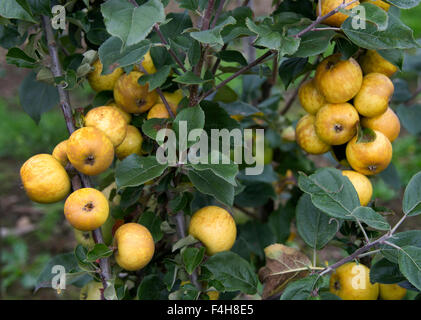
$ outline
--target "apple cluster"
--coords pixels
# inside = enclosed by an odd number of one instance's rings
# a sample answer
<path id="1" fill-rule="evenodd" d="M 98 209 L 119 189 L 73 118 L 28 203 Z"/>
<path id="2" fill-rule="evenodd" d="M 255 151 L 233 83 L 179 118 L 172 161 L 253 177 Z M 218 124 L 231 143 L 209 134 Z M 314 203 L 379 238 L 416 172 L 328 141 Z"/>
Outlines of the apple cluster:
<path id="1" fill-rule="evenodd" d="M 296 140 L 300 147 L 309 154 L 318 155 L 330 151 L 335 159 L 345 166 L 354 170 L 344 170 L 343 174 L 350 179 L 357 191 L 362 205 L 366 205 L 370 201 L 372 193 L 372 186 L 367 176 L 376 174 L 387 168 L 392 158 L 392 142 L 398 137 L 400 130 L 400 123 L 398 117 L 388 105 L 394 91 L 394 86 L 390 78 L 397 70 L 395 66 L 385 59 L 376 51 L 369 50 L 359 57 L 359 63 L 353 58 L 343 59 L 341 53 L 336 53 L 327 57 L 318 64 L 314 78 L 308 80 L 301 85 L 298 93 L 300 102 L 303 108 L 307 113 L 298 122 L 296 128 Z"/>

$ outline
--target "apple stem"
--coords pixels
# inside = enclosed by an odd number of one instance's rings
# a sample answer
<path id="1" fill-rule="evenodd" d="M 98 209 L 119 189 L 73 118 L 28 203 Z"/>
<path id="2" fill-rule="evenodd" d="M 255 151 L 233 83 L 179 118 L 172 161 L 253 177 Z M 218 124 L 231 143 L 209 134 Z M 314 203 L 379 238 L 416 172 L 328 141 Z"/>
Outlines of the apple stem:
<path id="1" fill-rule="evenodd" d="M 54 77 L 61 77 L 63 74 L 58 54 L 57 46 L 50 20 L 47 16 L 43 15 L 42 18 L 42 25 L 45 35 L 51 60 L 51 71 Z M 58 84 L 57 88 L 60 100 L 60 104 L 69 134 L 71 134 L 75 131 L 75 127 L 69 95 L 68 91 L 66 91 L 64 85 Z M 110 266 L 108 257 L 99 260 L 100 270 L 100 276 L 105 289 L 107 286 L 107 282 L 111 277 Z M 93 186 L 89 178 L 81 173 L 78 173 L 79 177 L 77 175 L 72 178 L 72 188 L 75 190 L 85 187 L 87 188 Z M 104 243 L 100 227 L 92 232 L 95 243 Z M 103 293 L 101 295 L 101 299 L 105 299 Z"/>

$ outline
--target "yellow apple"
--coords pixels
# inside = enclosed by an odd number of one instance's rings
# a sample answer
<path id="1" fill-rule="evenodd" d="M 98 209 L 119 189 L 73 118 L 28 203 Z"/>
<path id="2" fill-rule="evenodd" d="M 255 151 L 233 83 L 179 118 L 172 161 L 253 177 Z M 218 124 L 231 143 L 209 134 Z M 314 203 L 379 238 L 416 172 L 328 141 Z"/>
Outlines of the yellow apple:
<path id="1" fill-rule="evenodd" d="M 330 149 L 330 145 L 327 144 L 320 139 L 316 133 L 315 125 L 314 124 L 315 120 L 315 116 L 309 114 L 302 117 L 297 124 L 296 129 L 296 140 L 299 146 L 305 151 L 310 154 L 316 155 L 326 153 Z"/>
<path id="2" fill-rule="evenodd" d="M 330 292 L 338 296 L 343 300 L 377 300 L 379 293 L 379 283 L 371 284 L 369 275 L 370 269 L 364 265 L 353 262 L 349 262 L 337 268 L 330 278 Z"/>
<path id="3" fill-rule="evenodd" d="M 342 173 L 345 176 L 350 180 L 354 187 L 358 195 L 360 202 L 361 206 L 366 206 L 370 201 L 372 196 L 373 190 L 372 185 L 369 179 L 364 175 L 355 171 L 349 170 L 343 170 Z"/>
<path id="4" fill-rule="evenodd" d="M 315 126 L 316 132 L 319 138 L 327 144 L 332 145 L 340 145 L 346 143 L 354 137 L 357 131 L 357 126 L 359 122 L 359 115 L 355 108 L 350 103 L 341 103 L 339 104 L 326 104 L 316 113 Z"/>
<path id="5" fill-rule="evenodd" d="M 26 192 L 29 198 L 33 201 L 41 203 L 50 203 L 57 202 L 65 198 L 70 191 L 71 185 L 68 174 L 59 161 L 49 154 L 38 154 L 28 159 L 22 166 L 20 170 L 21 181 Z"/>
<path id="6" fill-rule="evenodd" d="M 73 192 L 66 200 L 64 207 L 64 213 L 67 220 L 75 229 L 82 231 L 92 231 L 102 226 L 109 216 L 109 206 L 108 201 L 101 192 L 93 188 L 82 188 Z"/>
<path id="7" fill-rule="evenodd" d="M 316 114 L 319 109 L 326 103 L 325 99 L 321 93 L 317 89 L 315 85 L 314 79 L 309 79 L 301 85 L 298 92 L 299 100 L 302 106 L 308 113 L 312 114 Z"/>
<path id="8" fill-rule="evenodd" d="M 325 58 L 317 67 L 314 81 L 318 90 L 325 98 L 328 103 L 343 103 L 348 101 L 354 97 L 359 91 L 361 87 L 363 77 L 361 68 L 355 59 L 351 58 L 347 60 L 341 60 L 341 54 L 337 53 Z"/>
<path id="9" fill-rule="evenodd" d="M 359 57 L 359 61 L 364 74 L 375 73 L 381 73 L 389 77 L 393 76 L 398 69 L 396 66 L 381 56 L 377 51 L 371 50 L 367 50 L 367 52 Z"/>
<path id="10" fill-rule="evenodd" d="M 189 228 L 188 230 L 189 234 L 201 241 L 206 248 L 208 256 L 220 252 L 230 250 L 234 244 L 236 239 L 237 231 L 235 222 L 230 213 L 224 209 L 216 206 L 207 206 L 195 212 L 191 218 Z"/>
<path id="11" fill-rule="evenodd" d="M 380 298 L 383 300 L 401 300 L 406 296 L 407 290 L 397 284 L 379 284 L 380 294 Z"/>
<path id="12" fill-rule="evenodd" d="M 125 138 L 121 144 L 115 149 L 116 156 L 121 160 L 125 158 L 131 154 L 135 154 L 142 155 L 142 148 L 143 138 L 139 130 L 135 127 L 131 125 L 129 125 L 127 129 L 127 133 Z"/>
<path id="13" fill-rule="evenodd" d="M 325 15 L 338 7 L 344 3 L 348 3 L 352 1 L 353 0 L 318 0 L 321 1 L 321 13 L 319 11 L 320 6 L 318 3 L 317 6 L 317 14 L 320 15 Z M 322 23 L 325 24 L 336 27 L 340 27 L 344 21 L 348 18 L 348 15 L 340 12 L 339 12 L 323 20 Z M 349 10 L 358 5 L 360 5 L 358 1 L 355 2 L 347 6 L 345 9 Z"/>
<path id="14" fill-rule="evenodd" d="M 382 133 L 378 131 L 374 131 L 376 136 L 374 140 L 370 142 L 361 142 L 357 143 L 357 135 L 347 144 L 346 153 L 347 161 L 355 171 L 359 172 L 365 175 L 374 175 L 386 169 L 390 163 L 392 158 L 392 145 L 388 138 Z"/>
<path id="15" fill-rule="evenodd" d="M 151 234 L 147 228 L 137 223 L 127 223 L 120 226 L 115 233 L 114 240 L 115 245 L 117 248 L 115 255 L 115 259 L 119 266 L 128 271 L 133 271 L 141 269 L 149 263 L 153 256 L 155 250 L 155 246 L 153 238 Z"/>
<path id="16" fill-rule="evenodd" d="M 94 62 L 92 66 L 95 69 L 89 73 L 87 77 L 89 83 L 93 90 L 97 92 L 108 90 L 113 90 L 115 84 L 117 80 L 124 72 L 122 68 L 116 68 L 112 73 L 105 75 L 101 75 L 103 68 L 101 61 L 99 59 Z"/>
<path id="17" fill-rule="evenodd" d="M 80 172 L 87 175 L 96 175 L 106 170 L 112 164 L 114 157 L 114 148 L 112 143 L 102 131 L 93 127 L 84 127 L 74 131 L 68 140 L 67 147 L 67 156 L 72 165 Z"/>
<path id="18" fill-rule="evenodd" d="M 85 126 L 90 127 L 94 127 L 102 131 L 109 138 L 115 148 L 122 143 L 126 135 L 127 129 L 127 124 L 120 112 L 114 108 L 109 106 L 101 106 L 92 109 L 86 114 L 85 119 Z"/>
<path id="19" fill-rule="evenodd" d="M 68 163 L 67 152 L 67 140 L 65 140 L 56 145 L 56 146 L 53 150 L 52 155 L 55 159 L 59 161 L 64 168 Z"/>
<path id="20" fill-rule="evenodd" d="M 390 107 L 384 113 L 375 117 L 369 118 L 362 117 L 361 122 L 361 126 L 382 132 L 392 143 L 399 135 L 400 131 L 400 122 L 398 117 Z"/>
<path id="21" fill-rule="evenodd" d="M 114 99 L 118 106 L 128 113 L 133 113 L 137 114 L 145 112 L 151 108 L 156 103 L 158 95 L 155 90 L 149 92 L 149 88 L 148 84 L 144 85 L 140 85 L 137 80 L 144 74 L 137 71 L 133 71 L 128 74 L 123 74 L 117 81 L 114 87 Z"/>
<path id="22" fill-rule="evenodd" d="M 366 117 L 374 117 L 378 116 L 382 114 L 387 110 L 389 102 L 393 94 L 394 90 L 394 86 L 391 80 L 386 76 L 380 73 L 371 73 L 364 76 L 362 85 L 360 90 L 354 98 L 354 105 L 358 112 L 362 115 Z"/>

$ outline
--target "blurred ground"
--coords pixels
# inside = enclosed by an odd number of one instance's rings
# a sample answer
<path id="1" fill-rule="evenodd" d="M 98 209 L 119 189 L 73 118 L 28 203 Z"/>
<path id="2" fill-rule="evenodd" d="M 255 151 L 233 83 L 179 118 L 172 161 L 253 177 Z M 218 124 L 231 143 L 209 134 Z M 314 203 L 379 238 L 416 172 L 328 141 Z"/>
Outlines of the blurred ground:
<path id="1" fill-rule="evenodd" d="M 38 274 L 49 257 L 73 250 L 75 243 L 72 231 L 64 220 L 62 210 L 62 203 L 46 206 L 32 203 L 25 195 L 20 185 L 19 168 L 26 159 L 32 155 L 41 152 L 50 153 L 55 145 L 66 137 L 66 131 L 61 112 L 56 109 L 45 114 L 38 126 L 23 112 L 18 100 L 18 87 L 28 71 L 5 64 L 4 58 L 6 51 L 0 48 L 0 231 L 2 259 L 0 297 L 4 299 L 55 299 L 60 298 L 69 299 L 78 297 L 78 290 L 70 288 L 58 296 L 53 290 L 41 289 L 36 295 L 32 295 L 32 289 Z M 394 143 L 394 161 L 404 182 L 421 168 L 421 148 L 417 139 L 403 134 L 401 138 Z M 389 217 L 391 221 L 397 221 L 401 213 L 401 201 L 402 193 L 394 191 L 377 178 L 374 182 L 375 188 L 375 196 L 384 199 L 378 203 L 394 210 L 396 214 Z M 421 35 L 420 7 L 414 10 L 403 13 L 404 20 Z M 75 105 L 88 103 L 93 96 L 89 89 L 81 89 L 71 95 Z M 255 0 L 255 12 L 257 16 L 264 14 L 270 7 L 271 0 Z M 342 253 L 329 247 L 320 252 L 320 260 L 337 259 Z M 420 219 L 412 218 L 401 229 L 420 228 L 421 223 Z M 316 160 L 319 166 L 327 165 L 326 159 L 318 156 Z"/>

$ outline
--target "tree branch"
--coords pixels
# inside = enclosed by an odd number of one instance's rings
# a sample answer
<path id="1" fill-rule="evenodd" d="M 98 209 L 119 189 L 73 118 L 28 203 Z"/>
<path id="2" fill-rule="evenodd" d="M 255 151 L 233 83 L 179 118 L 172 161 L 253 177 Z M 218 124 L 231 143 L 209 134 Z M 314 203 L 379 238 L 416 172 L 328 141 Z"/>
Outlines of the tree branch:
<path id="1" fill-rule="evenodd" d="M 51 70 L 54 77 L 61 77 L 63 74 L 58 54 L 57 44 L 56 44 L 54 35 L 49 18 L 46 16 L 42 16 L 42 24 L 47 42 L 49 53 L 52 60 Z M 73 133 L 75 129 L 68 91 L 65 90 L 63 85 L 57 85 L 60 100 L 60 104 L 66 123 L 69 134 Z M 111 277 L 110 267 L 108 258 L 104 258 L 99 260 L 100 270 L 100 276 L 105 289 L 107 286 L 107 282 Z M 75 178 L 72 181 L 73 190 L 76 190 L 82 187 L 91 187 L 91 183 L 89 177 L 79 173 L 79 179 Z M 103 243 L 102 233 L 100 227 L 92 232 L 95 243 Z M 104 297 L 102 293 L 102 300 Z"/>
<path id="2" fill-rule="evenodd" d="M 183 72 L 187 72 L 187 70 L 184 66 L 180 59 L 179 59 L 174 51 L 170 48 L 169 44 L 162 33 L 158 25 L 156 24 L 155 23 L 154 29 L 157 33 L 161 40 L 162 44 L 163 44 L 166 46 L 169 53 L 174 60 L 177 64 L 182 70 Z"/>
<path id="3" fill-rule="evenodd" d="M 203 94 L 202 95 L 199 99 L 199 102 L 211 94 L 227 84 L 228 83 L 239 76 L 252 68 L 257 65 L 261 63 L 267 58 L 274 54 L 274 51 L 270 50 L 263 55 L 246 66 L 242 68 L 231 76 L 217 85 L 215 88 L 211 89 Z"/>
<path id="4" fill-rule="evenodd" d="M 340 5 L 328 13 L 322 16 L 321 14 L 321 10 L 320 9 L 320 14 L 315 21 L 314 21 L 307 27 L 295 35 L 293 37 L 298 38 L 302 36 L 308 32 L 313 31 L 316 26 L 324 20 L 330 17 L 339 12 L 339 10 L 343 9 L 356 2 L 360 0 L 353 0 L 345 4 L 345 1 Z"/>

